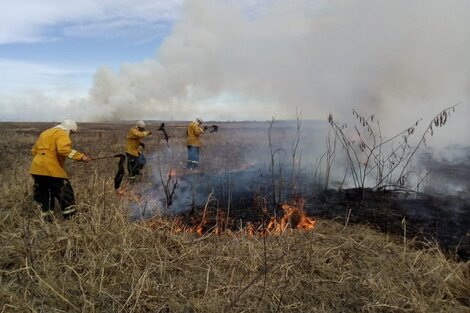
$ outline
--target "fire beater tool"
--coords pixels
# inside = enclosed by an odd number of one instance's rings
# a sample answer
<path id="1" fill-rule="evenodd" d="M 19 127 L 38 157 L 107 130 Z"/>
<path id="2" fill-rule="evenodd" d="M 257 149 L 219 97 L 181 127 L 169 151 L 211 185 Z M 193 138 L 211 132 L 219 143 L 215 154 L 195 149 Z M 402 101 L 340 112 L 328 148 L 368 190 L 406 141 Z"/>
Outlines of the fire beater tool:
<path id="1" fill-rule="evenodd" d="M 204 131 L 208 130 L 206 129 L 211 129 L 210 132 L 211 133 L 217 132 L 219 127 L 217 127 L 219 126 L 214 124 L 210 126 L 204 126 Z"/>
<path id="2" fill-rule="evenodd" d="M 166 140 L 167 147 L 169 147 L 168 140 L 169 142 L 169 137 L 165 129 L 165 123 L 161 123 L 158 129 L 156 130 L 161 131 L 162 131 L 164 136 L 165 142 Z"/>
<path id="3" fill-rule="evenodd" d="M 121 183 L 125 173 L 124 164 L 126 158 L 125 154 L 119 154 L 118 170 L 117 171 L 114 180 L 114 186 L 116 190 L 120 187 Z"/>

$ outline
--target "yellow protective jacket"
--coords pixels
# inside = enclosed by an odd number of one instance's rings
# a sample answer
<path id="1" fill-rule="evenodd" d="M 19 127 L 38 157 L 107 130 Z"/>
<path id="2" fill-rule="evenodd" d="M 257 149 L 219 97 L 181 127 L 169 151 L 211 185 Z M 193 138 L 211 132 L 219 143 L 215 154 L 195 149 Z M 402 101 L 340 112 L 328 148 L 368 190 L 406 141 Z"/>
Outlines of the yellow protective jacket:
<path id="1" fill-rule="evenodd" d="M 140 155 L 139 147 L 142 139 L 150 134 L 150 132 L 148 131 L 140 131 L 136 125 L 135 127 L 131 128 L 127 135 L 127 140 L 126 153 L 130 154 L 136 157 Z"/>
<path id="2" fill-rule="evenodd" d="M 197 146 L 197 147 L 201 146 L 201 142 L 199 138 L 200 134 L 202 134 L 204 131 L 195 120 L 188 125 L 187 130 L 187 145 L 193 146 Z"/>
<path id="3" fill-rule="evenodd" d="M 73 149 L 68 131 L 65 130 L 59 127 L 55 127 L 43 131 L 40 135 L 32 149 L 33 158 L 29 173 L 33 175 L 38 175 L 55 177 L 60 178 L 68 178 L 67 174 L 64 168 L 64 163 L 66 158 L 77 160 L 81 160 L 84 155 L 81 153 Z"/>

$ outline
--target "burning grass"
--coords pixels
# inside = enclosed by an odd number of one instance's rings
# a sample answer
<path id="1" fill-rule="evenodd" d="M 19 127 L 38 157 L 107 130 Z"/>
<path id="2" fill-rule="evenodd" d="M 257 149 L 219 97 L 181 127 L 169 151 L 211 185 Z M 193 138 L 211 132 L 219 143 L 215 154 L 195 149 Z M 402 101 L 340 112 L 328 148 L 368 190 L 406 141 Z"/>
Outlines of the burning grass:
<path id="1" fill-rule="evenodd" d="M 279 235 L 291 230 L 302 230 L 309 231 L 314 229 L 317 221 L 307 216 L 302 209 L 292 205 L 284 204 L 281 207 L 284 212 L 283 216 L 279 218 L 273 216 L 267 221 L 255 222 L 251 221 L 245 222 L 241 220 L 238 226 L 236 221 L 227 217 L 225 212 L 221 210 L 217 210 L 213 217 L 207 211 L 208 206 L 206 205 L 203 210 L 196 212 L 192 211 L 187 214 L 181 214 L 172 218 L 172 224 L 171 231 L 175 233 L 186 232 L 191 233 L 195 233 L 200 236 L 211 234 L 233 236 L 247 235 L 252 236 L 260 236 Z M 162 225 L 167 223 L 168 217 L 155 217 L 151 219 L 142 221 L 143 226 L 152 230 L 159 229 Z"/>
<path id="2" fill-rule="evenodd" d="M 469 312 L 469 262 L 457 262 L 446 257 L 438 247 L 431 245 L 422 249 L 414 249 L 414 242 L 386 235 L 365 226 L 339 224 L 333 221 L 316 219 L 314 230 L 306 231 L 294 229 L 302 219 L 301 211 L 290 205 L 286 206 L 283 217 L 277 218 L 272 232 L 276 236 L 250 236 L 247 227 L 231 227 L 232 235 L 225 235 L 229 230 L 220 228 L 218 233 L 213 226 L 229 225 L 223 216 L 206 211 L 207 221 L 200 236 L 186 231 L 174 232 L 182 224 L 173 217 L 155 219 L 153 225 L 129 221 L 130 200 L 116 196 L 113 186 L 114 163 L 94 163 L 87 166 L 69 165 L 72 183 L 76 192 L 80 214 L 70 221 L 62 221 L 59 216 L 52 224 L 43 222 L 31 197 L 31 181 L 26 174 L 30 160 L 29 151 L 38 133 L 22 133 L 21 143 L 4 156 L 0 171 L 3 177 L 0 190 L 0 244 L 2 251 L 0 258 L 0 312 L 291 312 Z M 89 135 L 86 145 L 84 137 L 79 140 L 81 150 L 95 150 L 95 155 L 109 154 L 99 148 L 102 141 L 115 145 L 120 141 L 112 131 Z M 11 147 L 16 133 L 0 129 L 0 139 L 4 147 Z M 199 211 L 194 225 L 201 222 L 204 211 Z M 282 232 L 273 231 L 280 225 L 291 225 Z M 253 230 L 260 226 L 253 224 Z"/>

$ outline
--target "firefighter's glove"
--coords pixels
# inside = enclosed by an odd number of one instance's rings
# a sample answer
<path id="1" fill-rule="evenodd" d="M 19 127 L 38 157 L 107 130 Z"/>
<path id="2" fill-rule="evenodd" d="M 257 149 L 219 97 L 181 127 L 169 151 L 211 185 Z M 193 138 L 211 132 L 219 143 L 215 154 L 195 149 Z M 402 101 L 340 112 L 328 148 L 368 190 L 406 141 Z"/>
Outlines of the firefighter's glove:
<path id="1" fill-rule="evenodd" d="M 86 163 L 90 162 L 92 160 L 91 157 L 87 156 L 88 155 L 84 155 L 81 160 L 82 161 Z"/>
<path id="2" fill-rule="evenodd" d="M 205 132 L 209 127 L 208 126 L 204 126 L 203 129 Z"/>

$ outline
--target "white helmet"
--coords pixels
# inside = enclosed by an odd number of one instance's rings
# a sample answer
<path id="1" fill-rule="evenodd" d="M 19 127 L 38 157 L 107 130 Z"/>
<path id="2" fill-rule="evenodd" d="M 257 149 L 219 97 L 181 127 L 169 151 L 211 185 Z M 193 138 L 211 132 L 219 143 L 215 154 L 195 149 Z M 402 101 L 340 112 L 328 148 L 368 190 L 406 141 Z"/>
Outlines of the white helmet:
<path id="1" fill-rule="evenodd" d="M 136 123 L 136 126 L 140 128 L 145 128 L 145 124 L 144 121 L 140 120 Z"/>
<path id="2" fill-rule="evenodd" d="M 66 119 L 62 121 L 60 125 L 63 128 L 69 131 L 70 132 L 77 132 L 77 124 L 74 120 L 70 119 Z"/>
<path id="3" fill-rule="evenodd" d="M 202 124 L 203 122 L 204 121 L 200 118 L 196 118 L 196 122 L 199 124 Z"/>

